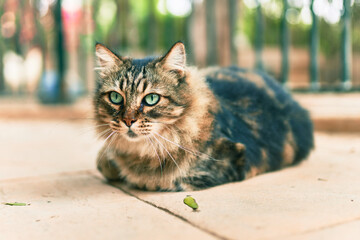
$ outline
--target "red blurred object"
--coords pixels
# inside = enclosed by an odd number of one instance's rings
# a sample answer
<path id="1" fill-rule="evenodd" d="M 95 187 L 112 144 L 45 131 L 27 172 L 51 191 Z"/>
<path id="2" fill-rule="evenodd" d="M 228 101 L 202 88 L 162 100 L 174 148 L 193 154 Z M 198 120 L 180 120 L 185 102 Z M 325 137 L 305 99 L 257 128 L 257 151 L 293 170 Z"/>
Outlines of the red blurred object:
<path id="1" fill-rule="evenodd" d="M 65 44 L 68 51 L 74 51 L 78 48 L 79 42 L 79 33 L 81 24 L 81 20 L 83 15 L 83 12 L 81 8 L 80 8 L 73 10 L 67 10 L 63 8 L 62 10 L 63 26 L 65 38 Z"/>
<path id="2" fill-rule="evenodd" d="M 34 37 L 36 33 L 36 29 L 34 16 L 33 7 L 29 4 L 28 3 L 21 18 L 21 25 L 20 42 L 23 43 L 30 42 Z"/>

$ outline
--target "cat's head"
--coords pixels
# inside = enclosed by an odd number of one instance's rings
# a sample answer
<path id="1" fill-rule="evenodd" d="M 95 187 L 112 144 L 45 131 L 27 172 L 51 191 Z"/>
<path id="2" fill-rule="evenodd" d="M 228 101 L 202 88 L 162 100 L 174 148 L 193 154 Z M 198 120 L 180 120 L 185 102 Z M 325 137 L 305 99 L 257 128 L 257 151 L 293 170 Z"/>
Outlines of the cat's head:
<path id="1" fill-rule="evenodd" d="M 98 126 L 103 125 L 102 129 L 109 128 L 107 133 L 113 133 L 130 141 L 137 141 L 156 135 L 177 121 L 182 118 L 190 104 L 190 89 L 186 80 L 187 76 L 185 48 L 182 42 L 176 42 L 164 56 L 139 59 L 133 59 L 129 57 L 123 57 L 116 54 L 101 44 L 96 44 L 96 54 L 98 65 L 97 69 L 99 74 L 94 100 L 96 118 Z M 104 134 L 105 137 L 110 134 Z"/>

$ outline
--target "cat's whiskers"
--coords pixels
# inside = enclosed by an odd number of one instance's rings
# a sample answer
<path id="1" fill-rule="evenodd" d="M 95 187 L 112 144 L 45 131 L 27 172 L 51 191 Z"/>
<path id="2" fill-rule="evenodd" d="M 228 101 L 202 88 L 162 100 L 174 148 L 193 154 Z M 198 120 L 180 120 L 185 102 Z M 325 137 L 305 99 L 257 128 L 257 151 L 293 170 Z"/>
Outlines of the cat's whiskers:
<path id="1" fill-rule="evenodd" d="M 179 170 L 179 172 L 182 174 L 180 175 L 184 175 L 182 170 L 179 166 L 176 161 L 167 149 L 161 142 L 159 139 L 157 139 L 155 135 L 151 134 L 154 138 L 159 144 L 167 153 L 170 157 L 176 166 Z"/>
<path id="2" fill-rule="evenodd" d="M 100 160 L 104 155 L 106 146 L 105 145 L 103 146 L 104 150 L 100 156 L 99 155 L 97 159 L 98 163 Z M 110 136 L 111 138 L 111 136 L 114 132 L 111 133 L 110 132 L 106 139 L 108 139 Z M 104 134 L 105 135 L 106 134 L 108 130 L 110 130 L 112 129 L 107 129 Z M 106 145 L 106 140 L 105 143 Z"/>
<path id="3" fill-rule="evenodd" d="M 101 155 L 98 159 L 102 159 L 102 157 L 106 154 L 109 149 L 110 146 L 115 138 L 113 138 L 111 137 L 115 135 L 113 134 L 117 135 L 116 131 L 112 131 L 105 140 L 105 143 L 104 150 Z M 108 167 L 111 168 L 110 163 L 108 160 Z M 107 142 L 108 139 L 111 141 Z M 106 144 L 107 143 L 107 146 Z"/>
<path id="4" fill-rule="evenodd" d="M 158 133 L 156 132 L 152 132 L 163 139 L 168 142 L 173 144 L 177 146 L 185 151 L 186 151 L 193 154 L 194 155 L 199 157 L 203 155 L 207 156 L 208 157 L 212 160 L 217 161 L 221 161 L 217 159 L 216 159 L 209 155 L 208 154 L 197 151 L 194 151 L 185 147 L 170 140 L 164 137 Z"/>
<path id="5" fill-rule="evenodd" d="M 105 142 L 114 134 L 117 132 L 113 131 L 112 130 L 112 134 L 111 132 L 105 140 Z"/>
<path id="6" fill-rule="evenodd" d="M 166 141 L 173 144 L 187 152 L 188 152 L 196 156 L 200 157 L 203 155 L 207 156 L 210 159 L 216 161 L 222 161 L 217 159 L 216 159 L 209 155 L 205 153 L 197 151 L 192 150 L 170 140 L 166 138 L 160 134 L 154 131 L 151 132 L 153 133 L 160 137 Z M 167 124 L 163 122 L 159 121 L 152 121 L 152 123 L 159 123 L 164 125 L 168 130 L 172 131 L 183 132 L 182 130 L 173 125 L 171 127 L 173 127 L 174 128 L 170 128 L 170 126 Z"/>
<path id="7" fill-rule="evenodd" d="M 106 151 L 105 149 L 106 153 L 108 151 L 110 146 L 116 138 L 116 137 L 118 134 L 117 132 L 113 132 L 116 134 L 114 135 L 115 137 L 114 136 L 111 140 L 110 138 L 110 141 L 108 145 Z M 110 163 L 110 161 L 106 161 L 108 162 L 108 167 L 111 168 Z"/>
<path id="8" fill-rule="evenodd" d="M 110 128 L 107 129 L 98 134 L 98 139 L 99 139 L 105 135 L 110 131 L 112 131 L 112 129 Z"/>
<path id="9" fill-rule="evenodd" d="M 81 127 L 81 133 L 80 131 L 79 135 L 85 134 L 91 131 L 95 131 L 100 128 L 104 126 L 108 126 L 108 124 L 102 124 L 98 125 L 95 125 L 91 126 Z"/>
<path id="10" fill-rule="evenodd" d="M 156 148 L 154 144 L 149 136 L 146 136 L 148 140 L 152 146 L 158 158 L 160 166 L 161 174 L 161 176 L 163 176 L 162 167 L 162 162 L 158 153 L 157 152 Z"/>
<path id="11" fill-rule="evenodd" d="M 107 123 L 102 124 L 96 125 L 85 127 L 82 129 L 86 129 L 90 128 L 95 127 L 108 126 L 110 124 Z"/>
<path id="12" fill-rule="evenodd" d="M 107 69 L 103 67 L 102 67 L 94 67 L 94 70 L 97 71 L 103 71 Z"/>
<path id="13" fill-rule="evenodd" d="M 107 124 L 100 124 L 98 125 L 94 125 L 81 127 L 82 130 L 85 130 L 97 128 L 99 127 L 109 125 Z"/>
<path id="14" fill-rule="evenodd" d="M 108 124 L 102 124 L 104 125 L 100 125 L 95 128 L 104 128 L 106 126 L 108 127 L 105 129 L 111 129 L 110 125 Z"/>

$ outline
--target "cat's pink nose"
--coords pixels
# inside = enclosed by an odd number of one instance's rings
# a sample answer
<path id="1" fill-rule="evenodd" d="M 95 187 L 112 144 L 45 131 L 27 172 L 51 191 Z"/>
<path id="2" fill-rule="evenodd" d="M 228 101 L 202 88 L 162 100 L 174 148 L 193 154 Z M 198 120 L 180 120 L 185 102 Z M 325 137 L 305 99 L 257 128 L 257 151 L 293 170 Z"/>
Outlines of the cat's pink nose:
<path id="1" fill-rule="evenodd" d="M 129 118 L 124 118 L 123 121 L 126 125 L 126 126 L 131 127 L 131 125 L 137 121 L 137 119 Z"/>

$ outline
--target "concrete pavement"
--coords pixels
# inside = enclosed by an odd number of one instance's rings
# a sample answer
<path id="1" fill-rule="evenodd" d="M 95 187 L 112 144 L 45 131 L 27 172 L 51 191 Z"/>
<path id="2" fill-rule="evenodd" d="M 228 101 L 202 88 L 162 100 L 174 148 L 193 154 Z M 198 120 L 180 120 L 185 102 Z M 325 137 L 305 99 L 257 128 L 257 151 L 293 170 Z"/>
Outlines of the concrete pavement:
<path id="1" fill-rule="evenodd" d="M 308 160 L 298 166 L 259 176 L 243 182 L 232 183 L 201 191 L 186 193 L 159 193 L 136 191 L 117 184 L 108 185 L 95 169 L 95 156 L 102 143 L 94 139 L 91 124 L 87 121 L 39 120 L 35 121 L 9 119 L 0 121 L 0 239 L 277 239 L 358 239 L 360 234 L 360 134 L 338 134 L 316 133 L 316 149 Z M 182 202 L 186 194 L 191 194 L 199 203 L 199 211 L 194 212 Z M 25 202 L 28 206 L 9 206 L 2 204 L 8 202 Z"/>

